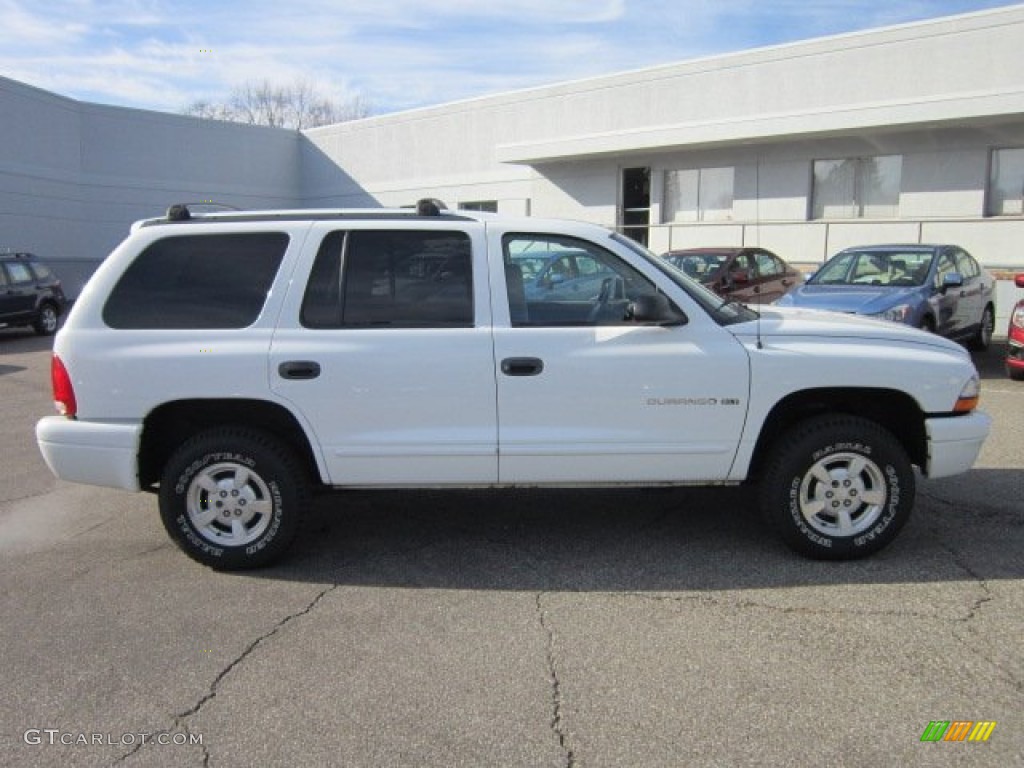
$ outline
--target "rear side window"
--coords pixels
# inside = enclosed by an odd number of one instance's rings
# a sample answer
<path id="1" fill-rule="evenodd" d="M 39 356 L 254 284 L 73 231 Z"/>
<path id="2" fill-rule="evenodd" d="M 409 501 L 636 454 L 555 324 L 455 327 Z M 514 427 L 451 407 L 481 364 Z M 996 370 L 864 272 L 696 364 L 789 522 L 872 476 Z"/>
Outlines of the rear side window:
<path id="1" fill-rule="evenodd" d="M 105 304 L 102 318 L 110 327 L 120 329 L 217 329 L 242 328 L 251 325 L 258 318 L 290 239 L 283 233 L 259 233 L 173 236 L 157 241 L 146 248 L 124 272 Z"/>
<path id="2" fill-rule="evenodd" d="M 457 231 L 357 230 L 332 232 L 324 239 L 313 267 L 304 297 L 301 313 L 301 323 L 308 328 L 422 328 L 473 327 L 472 261 L 470 240 L 466 233 Z"/>

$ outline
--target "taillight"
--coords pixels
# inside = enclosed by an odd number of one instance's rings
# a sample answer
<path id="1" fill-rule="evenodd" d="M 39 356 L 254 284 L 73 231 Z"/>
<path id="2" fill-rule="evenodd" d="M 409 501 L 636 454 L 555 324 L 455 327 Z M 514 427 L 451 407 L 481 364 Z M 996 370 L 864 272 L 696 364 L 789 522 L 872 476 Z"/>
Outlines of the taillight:
<path id="1" fill-rule="evenodd" d="M 1011 316 L 1011 325 L 1020 329 L 1024 329 L 1024 303 L 1020 303 L 1015 308 Z"/>
<path id="2" fill-rule="evenodd" d="M 51 376 L 54 404 L 58 413 L 73 419 L 77 412 L 77 404 L 71 379 L 63 363 L 55 353 L 51 362 Z"/>

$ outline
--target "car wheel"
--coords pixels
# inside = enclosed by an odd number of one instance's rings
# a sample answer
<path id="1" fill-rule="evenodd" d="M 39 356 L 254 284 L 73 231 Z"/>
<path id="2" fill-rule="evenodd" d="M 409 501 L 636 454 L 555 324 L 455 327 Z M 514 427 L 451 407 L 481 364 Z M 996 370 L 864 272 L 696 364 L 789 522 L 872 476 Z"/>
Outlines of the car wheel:
<path id="1" fill-rule="evenodd" d="M 761 508 L 769 522 L 792 549 L 809 557 L 833 560 L 850 559 L 873 554 L 890 543 L 909 518 L 915 494 L 915 480 L 912 466 L 902 446 L 889 432 L 873 422 L 857 417 L 840 415 L 818 417 L 801 423 L 782 436 L 773 449 L 766 465 L 760 490 Z"/>
<path id="2" fill-rule="evenodd" d="M 976 351 L 985 351 L 989 347 L 994 331 L 994 326 L 995 322 L 993 309 L 991 305 L 987 305 L 984 309 L 978 331 L 969 344 L 970 348 Z"/>
<path id="3" fill-rule="evenodd" d="M 240 428 L 217 428 L 199 434 L 180 446 L 166 463 L 162 474 L 159 498 L 161 519 L 170 536 L 188 556 L 217 570 L 235 570 L 269 565 L 282 556 L 298 532 L 309 494 L 306 476 L 291 450 L 277 439 L 264 432 Z"/>
<path id="4" fill-rule="evenodd" d="M 1007 375 L 1011 380 L 1018 381 L 1024 381 L 1024 368 L 1013 367 L 1009 365 L 1006 365 L 1006 371 Z"/>
<path id="5" fill-rule="evenodd" d="M 927 332 L 932 333 L 936 333 L 936 327 L 935 322 L 933 318 L 929 316 L 925 316 L 922 320 L 919 326 L 920 329 Z"/>
<path id="6" fill-rule="evenodd" d="M 40 306 L 38 317 L 33 323 L 33 327 L 37 334 L 46 336 L 52 335 L 56 332 L 58 325 L 59 315 L 55 306 L 49 303 L 45 303 Z"/>

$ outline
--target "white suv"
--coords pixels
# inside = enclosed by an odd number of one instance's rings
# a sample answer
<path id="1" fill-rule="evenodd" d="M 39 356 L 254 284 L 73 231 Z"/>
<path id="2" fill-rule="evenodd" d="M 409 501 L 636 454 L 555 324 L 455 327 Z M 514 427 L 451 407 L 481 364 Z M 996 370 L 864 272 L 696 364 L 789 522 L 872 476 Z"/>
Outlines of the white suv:
<path id="1" fill-rule="evenodd" d="M 732 484 L 756 481 L 765 515 L 789 546 L 812 557 L 842 559 L 873 553 L 893 539 L 914 505 L 915 467 L 932 478 L 969 470 L 989 430 L 990 419 L 978 410 L 979 378 L 965 350 L 948 340 L 897 324 L 814 311 L 763 307 L 758 312 L 715 295 L 625 237 L 590 224 L 446 211 L 427 200 L 416 210 L 295 211 L 194 214 L 177 205 L 163 218 L 139 222 L 91 279 L 54 342 L 53 387 L 58 412 L 37 424 L 38 446 L 54 473 L 65 480 L 158 493 L 162 523 L 188 556 L 219 569 L 265 565 L 280 557 L 295 535 L 315 486 L 360 488 Z M 546 291 L 527 291 L 530 267 L 546 264 Z"/>

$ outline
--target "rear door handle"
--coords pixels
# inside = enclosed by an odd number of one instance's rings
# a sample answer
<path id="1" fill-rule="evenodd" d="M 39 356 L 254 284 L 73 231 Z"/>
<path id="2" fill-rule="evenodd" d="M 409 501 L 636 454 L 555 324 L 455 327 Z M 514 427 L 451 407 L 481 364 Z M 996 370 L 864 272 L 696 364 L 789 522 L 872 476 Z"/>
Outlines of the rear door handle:
<path id="1" fill-rule="evenodd" d="M 501 370 L 503 374 L 510 376 L 534 376 L 539 374 L 543 371 L 544 365 L 542 359 L 531 357 L 515 357 L 511 358 L 507 358 L 501 361 Z"/>
<path id="2" fill-rule="evenodd" d="M 288 361 L 280 364 L 278 368 L 279 374 L 282 378 L 296 380 L 306 380 L 313 379 L 319 376 L 321 371 L 320 365 L 314 361 Z"/>

